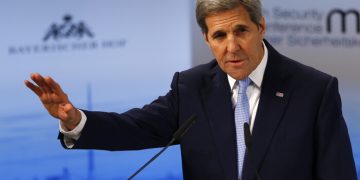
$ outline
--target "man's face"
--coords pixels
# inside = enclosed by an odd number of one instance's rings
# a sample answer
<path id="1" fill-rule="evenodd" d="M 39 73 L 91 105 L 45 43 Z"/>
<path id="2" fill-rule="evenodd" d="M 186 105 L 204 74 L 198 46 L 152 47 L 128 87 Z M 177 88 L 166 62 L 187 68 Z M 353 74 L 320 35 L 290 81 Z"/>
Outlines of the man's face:
<path id="1" fill-rule="evenodd" d="M 208 33 L 203 35 L 206 41 L 217 61 L 221 69 L 235 79 L 239 80 L 248 76 L 257 66 L 260 62 L 264 54 L 264 50 L 262 45 L 262 41 L 265 33 L 265 21 L 262 16 L 259 27 L 252 21 L 247 11 L 242 5 L 237 8 L 207 16 L 205 21 L 208 28 Z"/>

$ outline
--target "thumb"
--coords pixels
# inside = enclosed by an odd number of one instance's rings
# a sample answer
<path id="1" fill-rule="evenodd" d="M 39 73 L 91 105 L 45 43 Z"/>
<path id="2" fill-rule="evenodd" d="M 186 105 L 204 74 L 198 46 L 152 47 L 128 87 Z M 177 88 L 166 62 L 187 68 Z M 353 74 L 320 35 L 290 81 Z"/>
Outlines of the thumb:
<path id="1" fill-rule="evenodd" d="M 76 119 L 76 113 L 77 109 L 71 104 L 69 103 L 65 103 L 60 105 L 58 115 L 59 113 L 59 118 L 64 121 L 75 121 Z"/>
<path id="2" fill-rule="evenodd" d="M 68 129 L 71 130 L 75 128 L 79 123 L 81 119 L 81 114 L 72 104 L 68 103 L 60 105 L 59 112 L 59 118 Z"/>

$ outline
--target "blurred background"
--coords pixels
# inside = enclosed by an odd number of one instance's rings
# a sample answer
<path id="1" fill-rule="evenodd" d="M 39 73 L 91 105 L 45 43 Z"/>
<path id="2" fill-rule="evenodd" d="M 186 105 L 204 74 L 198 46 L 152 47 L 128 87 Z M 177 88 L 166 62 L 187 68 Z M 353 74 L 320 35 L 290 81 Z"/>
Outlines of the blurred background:
<path id="1" fill-rule="evenodd" d="M 34 180 L 105 179 L 126 179 L 159 150 L 157 149 L 137 151 L 116 152 L 85 150 L 64 150 L 57 139 L 59 123 L 48 115 L 35 95 L 24 86 L 23 82 L 33 72 L 51 76 L 59 82 L 77 107 L 92 110 L 122 112 L 134 107 L 141 107 L 168 91 L 173 74 L 199 64 L 205 63 L 213 58 L 203 41 L 200 31 L 194 19 L 194 0 L 158 0 L 154 1 L 140 0 L 133 1 L 125 0 L 60 1 L 32 0 L 1 0 L 0 5 L 0 20 L 1 24 L 0 43 L 0 98 L 2 102 L 0 109 L 0 179 L 11 180 L 30 179 Z M 360 95 L 359 73 L 360 63 L 360 2 L 356 0 L 321 0 L 317 1 L 303 0 L 286 1 L 279 0 L 271 2 L 263 1 L 263 9 L 267 24 L 267 39 L 282 53 L 301 62 L 338 77 L 343 104 L 343 112 L 348 126 L 359 176 L 360 174 Z M 181 159 L 178 145 L 169 149 L 139 175 L 137 179 L 182 179 Z"/>

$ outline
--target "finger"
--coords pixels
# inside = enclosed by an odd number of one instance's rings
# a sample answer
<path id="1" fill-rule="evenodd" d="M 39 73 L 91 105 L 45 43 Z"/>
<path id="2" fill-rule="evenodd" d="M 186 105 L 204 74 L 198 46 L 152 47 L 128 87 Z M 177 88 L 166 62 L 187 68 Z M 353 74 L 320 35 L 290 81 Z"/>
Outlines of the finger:
<path id="1" fill-rule="evenodd" d="M 40 74 L 36 73 L 33 74 L 32 73 L 30 77 L 33 81 L 39 88 L 44 89 L 45 83 L 44 79 Z"/>
<path id="2" fill-rule="evenodd" d="M 24 81 L 24 82 L 27 87 L 31 90 L 38 96 L 40 97 L 42 94 L 43 93 L 41 89 L 40 88 L 29 81 L 27 80 Z"/>
<path id="3" fill-rule="evenodd" d="M 52 93 L 52 91 L 50 87 L 46 82 L 44 78 L 44 77 L 37 73 L 35 73 L 31 75 L 31 79 L 46 93 Z"/>
<path id="4" fill-rule="evenodd" d="M 52 91 L 56 93 L 58 95 L 65 95 L 65 94 L 58 83 L 49 76 L 45 78 L 46 83 L 51 87 Z"/>

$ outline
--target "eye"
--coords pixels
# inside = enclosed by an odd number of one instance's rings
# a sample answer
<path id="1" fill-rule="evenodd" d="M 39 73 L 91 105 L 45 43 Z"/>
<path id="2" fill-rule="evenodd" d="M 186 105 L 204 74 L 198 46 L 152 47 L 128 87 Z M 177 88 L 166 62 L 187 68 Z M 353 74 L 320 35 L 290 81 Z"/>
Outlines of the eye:
<path id="1" fill-rule="evenodd" d="M 248 31 L 248 28 L 243 26 L 239 26 L 241 27 L 237 27 L 235 31 L 238 35 L 238 33 L 243 33 Z"/>
<path id="2" fill-rule="evenodd" d="M 220 39 L 225 37 L 226 35 L 226 33 L 220 31 L 216 31 L 218 32 L 213 33 L 212 38 L 215 39 Z"/>

